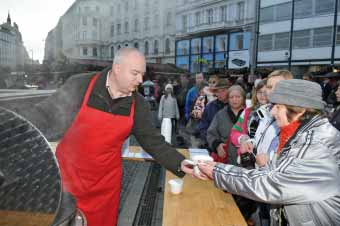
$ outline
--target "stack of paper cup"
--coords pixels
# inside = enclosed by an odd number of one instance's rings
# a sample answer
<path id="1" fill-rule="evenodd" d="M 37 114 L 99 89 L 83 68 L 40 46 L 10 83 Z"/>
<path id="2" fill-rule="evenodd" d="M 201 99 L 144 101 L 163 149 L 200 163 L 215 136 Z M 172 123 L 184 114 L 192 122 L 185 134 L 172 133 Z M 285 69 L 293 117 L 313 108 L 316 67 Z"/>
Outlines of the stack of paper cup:
<path id="1" fill-rule="evenodd" d="M 166 141 L 166 142 L 171 143 L 172 126 L 171 119 L 169 118 L 163 118 L 161 126 L 161 133 L 164 137 Z"/>

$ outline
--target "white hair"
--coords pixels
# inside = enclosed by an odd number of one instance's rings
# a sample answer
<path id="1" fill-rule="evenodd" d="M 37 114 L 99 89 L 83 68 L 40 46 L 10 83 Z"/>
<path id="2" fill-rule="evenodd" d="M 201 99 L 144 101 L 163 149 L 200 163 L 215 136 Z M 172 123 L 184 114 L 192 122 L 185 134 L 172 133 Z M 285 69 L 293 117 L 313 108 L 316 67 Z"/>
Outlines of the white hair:
<path id="1" fill-rule="evenodd" d="M 115 56 L 113 60 L 113 64 L 119 64 L 123 61 L 121 60 L 127 56 L 132 53 L 136 53 L 143 57 L 144 58 L 143 52 L 142 54 L 138 49 L 130 47 L 125 47 L 120 49 L 119 49 Z"/>

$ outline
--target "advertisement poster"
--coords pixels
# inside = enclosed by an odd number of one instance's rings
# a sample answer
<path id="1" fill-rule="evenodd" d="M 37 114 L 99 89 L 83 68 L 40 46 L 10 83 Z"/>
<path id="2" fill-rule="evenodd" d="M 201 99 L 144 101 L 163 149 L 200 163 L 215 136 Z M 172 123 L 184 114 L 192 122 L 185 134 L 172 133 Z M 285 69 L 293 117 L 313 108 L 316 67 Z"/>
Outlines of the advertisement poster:
<path id="1" fill-rule="evenodd" d="M 237 69 L 249 67 L 249 50 L 244 50 L 242 51 L 230 51 L 229 53 L 229 57 L 228 68 L 231 69 Z"/>

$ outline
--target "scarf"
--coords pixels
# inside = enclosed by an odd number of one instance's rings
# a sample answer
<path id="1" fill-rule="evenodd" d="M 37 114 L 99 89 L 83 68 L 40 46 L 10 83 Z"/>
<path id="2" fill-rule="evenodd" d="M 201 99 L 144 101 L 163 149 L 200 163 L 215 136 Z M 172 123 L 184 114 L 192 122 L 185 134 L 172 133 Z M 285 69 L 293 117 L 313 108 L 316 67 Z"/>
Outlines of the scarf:
<path id="1" fill-rule="evenodd" d="M 281 128 L 280 134 L 279 137 L 279 146 L 277 152 L 277 154 L 279 154 L 286 143 L 294 134 L 297 129 L 300 125 L 301 123 L 298 121 L 294 121 L 289 124 Z"/>

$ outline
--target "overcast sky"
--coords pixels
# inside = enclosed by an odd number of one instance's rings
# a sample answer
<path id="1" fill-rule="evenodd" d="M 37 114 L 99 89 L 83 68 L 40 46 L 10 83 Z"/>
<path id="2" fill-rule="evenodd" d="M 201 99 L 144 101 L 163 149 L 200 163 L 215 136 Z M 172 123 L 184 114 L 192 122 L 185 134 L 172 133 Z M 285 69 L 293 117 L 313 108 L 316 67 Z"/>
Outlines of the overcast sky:
<path id="1" fill-rule="evenodd" d="M 0 0 L 0 23 L 6 22 L 8 13 L 9 10 L 12 21 L 17 23 L 20 31 L 23 37 L 23 41 L 26 48 L 31 58 L 32 52 L 29 50 L 33 50 L 33 59 L 39 59 L 41 64 L 44 56 L 44 41 L 47 36 L 48 32 L 56 26 L 59 19 L 66 11 L 72 4 L 76 0 Z"/>

